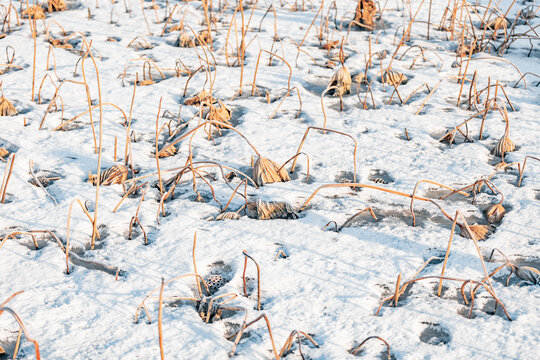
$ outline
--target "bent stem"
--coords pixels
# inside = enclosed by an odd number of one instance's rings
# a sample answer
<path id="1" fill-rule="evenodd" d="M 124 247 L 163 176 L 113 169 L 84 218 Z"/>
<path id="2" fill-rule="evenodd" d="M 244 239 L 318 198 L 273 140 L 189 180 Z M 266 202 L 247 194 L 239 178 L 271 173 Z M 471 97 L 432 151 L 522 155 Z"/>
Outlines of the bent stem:
<path id="1" fill-rule="evenodd" d="M 242 274 L 243 282 L 243 286 L 244 296 L 248 297 L 247 291 L 246 280 L 246 276 L 247 262 L 248 258 L 253 261 L 257 269 L 257 309 L 261 311 L 261 292 L 260 273 L 260 269 L 259 265 L 254 259 L 254 258 L 249 255 L 246 250 L 243 250 L 243 254 L 245 257 L 243 275 Z"/>
<path id="2" fill-rule="evenodd" d="M 384 344 L 386 347 L 387 359 L 390 360 L 391 358 L 390 347 L 387 341 L 382 338 L 378 336 L 370 336 L 361 342 L 351 353 L 351 354 L 356 355 L 356 354 L 365 343 L 371 339 L 377 339 L 384 343 Z"/>
<path id="3" fill-rule="evenodd" d="M 356 174 L 357 170 L 356 165 L 356 160 L 357 142 L 352 136 L 343 132 L 326 128 L 314 127 L 311 126 L 307 128 L 305 133 L 302 139 L 296 152 L 297 154 L 301 153 L 301 149 L 306 139 L 308 134 L 311 129 L 317 130 L 321 130 L 325 132 L 327 131 L 346 136 L 353 140 L 354 144 L 353 157 L 353 165 L 354 167 L 353 182 L 356 182 Z M 292 175 L 297 161 L 297 157 L 295 157 L 290 172 Z"/>

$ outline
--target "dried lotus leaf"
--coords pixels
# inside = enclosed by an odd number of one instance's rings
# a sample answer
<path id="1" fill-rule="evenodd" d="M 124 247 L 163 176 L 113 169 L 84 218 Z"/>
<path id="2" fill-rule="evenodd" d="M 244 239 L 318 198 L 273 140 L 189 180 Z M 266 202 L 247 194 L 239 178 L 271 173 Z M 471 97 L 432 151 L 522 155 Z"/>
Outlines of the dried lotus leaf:
<path id="1" fill-rule="evenodd" d="M 504 207 L 500 204 L 493 204 L 486 210 L 486 214 L 488 222 L 491 223 L 497 223 L 501 221 L 504 216 L 506 211 Z"/>
<path id="2" fill-rule="evenodd" d="M 350 93 L 352 81 L 350 73 L 346 67 L 343 66 L 335 72 L 332 77 L 328 86 L 328 88 L 335 87 L 334 94 L 336 96 L 342 96 L 348 93 Z"/>
<path id="3" fill-rule="evenodd" d="M 217 221 L 220 220 L 236 220 L 240 219 L 240 215 L 235 212 L 224 212 L 226 213 L 222 213 L 216 216 L 215 220 Z"/>
<path id="4" fill-rule="evenodd" d="M 34 6 L 30 6 L 22 12 L 22 17 L 25 18 L 31 18 L 36 20 L 45 19 L 46 16 L 44 11 L 42 7 L 38 5 L 32 5 Z"/>
<path id="5" fill-rule="evenodd" d="M 0 99 L 0 116 L 12 116 L 17 115 L 17 111 L 13 104 L 3 96 L 1 96 Z"/>
<path id="6" fill-rule="evenodd" d="M 298 216 L 291 205 L 285 202 L 267 202 L 259 200 L 255 202 L 248 202 L 248 216 L 260 220 L 285 219 L 297 219 Z"/>
<path id="7" fill-rule="evenodd" d="M 390 85 L 397 86 L 401 84 L 405 84 L 408 80 L 407 77 L 403 74 L 396 71 L 388 70 L 384 72 L 383 77 L 383 82 Z"/>
<path id="8" fill-rule="evenodd" d="M 486 240 L 489 235 L 491 235 L 491 234 L 493 230 L 491 226 L 487 225 L 473 224 L 475 225 L 469 225 L 469 227 L 474 236 L 475 236 L 476 240 Z M 460 235 L 466 238 L 471 238 L 469 234 L 469 233 L 465 227 L 462 227 Z"/>
<path id="9" fill-rule="evenodd" d="M 106 186 L 116 184 L 121 184 L 127 179 L 128 171 L 128 167 L 124 165 L 115 165 L 105 171 L 100 173 L 100 178 L 99 185 Z M 89 180 L 93 185 L 97 185 L 97 175 L 93 174 L 89 174 Z"/>
<path id="10" fill-rule="evenodd" d="M 358 2 L 355 13 L 354 22 L 363 25 L 369 29 L 372 29 L 374 24 L 374 16 L 376 12 L 376 8 L 375 4 L 373 0 L 358 0 Z"/>
<path id="11" fill-rule="evenodd" d="M 540 272 L 538 269 L 531 267 L 525 266 L 521 266 L 523 267 L 516 267 L 516 268 L 515 272 L 518 277 L 523 280 L 529 282 L 533 284 L 540 284 Z"/>
<path id="12" fill-rule="evenodd" d="M 194 105 L 196 106 L 210 97 L 210 93 L 207 91 L 203 89 L 193 97 L 189 98 L 184 101 L 184 104 L 189 106 Z"/>
<path id="13" fill-rule="evenodd" d="M 507 135 L 504 135 L 498 142 L 494 149 L 493 148 L 492 152 L 495 156 L 502 157 L 505 153 L 514 151 L 515 149 L 515 144 L 511 141 Z"/>
<path id="14" fill-rule="evenodd" d="M 290 181 L 290 177 L 285 169 L 280 167 L 277 163 L 267 158 L 259 157 L 255 163 L 253 167 L 252 176 L 254 181 L 258 186 L 262 186 L 267 183 L 281 182 L 285 182 Z"/>

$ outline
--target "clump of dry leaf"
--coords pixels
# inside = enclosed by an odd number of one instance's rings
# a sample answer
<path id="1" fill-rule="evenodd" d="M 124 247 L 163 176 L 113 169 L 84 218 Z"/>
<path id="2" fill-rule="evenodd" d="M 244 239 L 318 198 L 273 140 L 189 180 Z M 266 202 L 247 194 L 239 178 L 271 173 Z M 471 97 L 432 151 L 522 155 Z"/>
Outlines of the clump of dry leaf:
<path id="1" fill-rule="evenodd" d="M 172 156 L 176 154 L 177 153 L 177 149 L 174 145 L 170 145 L 165 148 L 159 151 L 159 158 L 163 158 Z"/>
<path id="2" fill-rule="evenodd" d="M 127 179 L 128 171 L 128 167 L 124 165 L 113 165 L 112 167 L 100 173 L 100 178 L 99 185 L 106 186 L 116 184 L 121 184 Z M 89 173 L 89 180 L 94 186 L 97 185 L 97 175 Z"/>
<path id="3" fill-rule="evenodd" d="M 489 223 L 497 223 L 501 221 L 504 216 L 506 211 L 504 207 L 500 204 L 498 203 L 490 206 L 486 211 L 486 216 Z"/>
<path id="4" fill-rule="evenodd" d="M 354 22 L 359 24 L 369 29 L 372 29 L 374 24 L 374 16 L 376 12 L 376 8 L 375 4 L 373 0 L 358 0 L 358 2 L 355 13 Z"/>
<path id="5" fill-rule="evenodd" d="M 493 154 L 498 157 L 502 157 L 505 153 L 514 151 L 515 149 L 515 145 L 511 139 L 509 139 L 508 134 L 505 133 L 500 139 L 497 144 L 492 151 Z"/>
<path id="6" fill-rule="evenodd" d="M 343 66 L 335 72 L 332 77 L 328 86 L 328 89 L 334 88 L 334 96 L 342 96 L 346 94 L 350 93 L 352 81 L 351 76 L 348 70 L 345 66 Z"/>
<path id="7" fill-rule="evenodd" d="M 470 230 L 477 240 L 485 240 L 493 232 L 493 228 L 489 225 L 473 224 L 474 225 L 469 225 Z M 466 227 L 462 227 L 461 230 L 460 235 L 466 238 L 471 238 L 468 231 L 467 231 Z"/>
<path id="8" fill-rule="evenodd" d="M 219 105 L 212 104 L 205 109 L 204 118 L 207 120 L 222 123 L 225 125 L 232 126 L 230 121 L 231 117 L 231 110 L 220 100 L 218 100 Z M 210 128 L 209 134 L 213 136 L 217 134 L 221 135 L 221 129 L 220 125 L 214 124 L 209 124 Z"/>
<path id="9" fill-rule="evenodd" d="M 36 20 L 45 19 L 46 17 L 45 13 L 42 7 L 38 5 L 32 5 L 25 9 L 22 13 L 22 17 L 25 18 L 31 18 Z"/>
<path id="10" fill-rule="evenodd" d="M 298 216 L 291 205 L 286 202 L 278 201 L 274 202 L 270 202 L 262 201 L 259 199 L 256 201 L 248 202 L 247 209 L 247 213 L 250 218 L 254 218 L 260 220 L 283 219 L 297 219 Z"/>
<path id="11" fill-rule="evenodd" d="M 390 85 L 397 86 L 405 83 L 408 81 L 407 77 L 403 74 L 396 71 L 388 70 L 386 70 L 383 75 L 382 78 L 383 82 Z"/>
<path id="12" fill-rule="evenodd" d="M 252 177 L 255 182 L 258 186 L 262 186 L 267 183 L 281 182 L 285 182 L 290 181 L 290 177 L 285 169 L 280 167 L 277 163 L 267 158 L 262 157 L 258 157 L 254 165 L 253 166 Z"/>
<path id="13" fill-rule="evenodd" d="M 17 114 L 18 112 L 11 102 L 2 95 L 0 98 L 0 116 L 12 116 Z"/>
<path id="14" fill-rule="evenodd" d="M 200 105 L 200 103 L 205 101 L 209 99 L 211 95 L 209 92 L 203 89 L 199 92 L 193 97 L 189 98 L 184 101 L 184 104 L 190 106 L 192 105 L 196 106 Z"/>
<path id="15" fill-rule="evenodd" d="M 67 8 L 66 4 L 64 0 L 48 0 L 47 7 L 48 12 L 62 11 L 66 9 Z"/>

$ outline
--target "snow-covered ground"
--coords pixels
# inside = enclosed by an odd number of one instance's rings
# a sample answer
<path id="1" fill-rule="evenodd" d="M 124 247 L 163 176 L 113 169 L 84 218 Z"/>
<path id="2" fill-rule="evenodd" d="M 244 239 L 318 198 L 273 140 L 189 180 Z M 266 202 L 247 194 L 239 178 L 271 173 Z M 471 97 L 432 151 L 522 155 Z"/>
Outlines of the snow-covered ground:
<path id="1" fill-rule="evenodd" d="M 460 128 L 472 141 L 465 141 L 459 132 L 452 146 L 437 139 L 484 108 L 487 90 L 480 95 L 481 103 L 469 108 L 470 80 L 462 86 L 457 77 L 465 71 L 479 91 L 492 84 L 489 96 L 508 109 L 509 136 L 517 148 L 504 156 L 505 163 L 523 163 L 525 156 L 540 157 L 540 87 L 533 73 L 514 86 L 523 74 L 540 72 L 537 1 L 471 1 L 475 6 L 458 8 L 454 34 L 438 29 L 448 1 L 378 1 L 382 17 L 373 32 L 349 28 L 357 0 L 327 1 L 317 17 L 321 1 L 295 1 L 258 0 L 254 12 L 252 2 L 245 1 L 246 47 L 242 96 L 238 94 L 241 70 L 234 54 L 241 39 L 242 15 L 237 12 L 225 47 L 236 1 L 213 1 L 213 49 L 176 47 L 179 31 L 163 31 L 166 17 L 175 9 L 168 28 L 182 24 L 187 35 L 207 28 L 201 1 L 165 1 L 142 1 L 123 1 L 68 1 L 68 11 L 48 13 L 45 20 L 37 20 L 35 84 L 32 91 L 34 44 L 28 18 L 18 25 L 12 9 L 11 30 L 0 41 L 0 52 L 15 53 L 11 68 L 0 64 L 3 96 L 12 102 L 20 114 L 0 118 L 0 147 L 16 154 L 4 204 L 0 204 L 0 240 L 13 231 L 51 230 L 66 246 L 69 205 L 78 198 L 94 217 L 96 189 L 88 180 L 88 172 L 96 173 L 98 161 L 83 80 L 84 70 L 93 106 L 103 102 L 102 117 L 98 105 L 91 111 L 97 142 L 102 125 L 102 170 L 123 162 L 129 150 L 136 173 L 137 184 L 150 184 L 139 209 L 144 186 L 113 212 L 123 195 L 122 185 L 100 186 L 98 208 L 99 238 L 91 251 L 92 224 L 75 201 L 70 224 L 70 274 L 66 273 L 66 255 L 51 235 L 37 232 L 38 250 L 26 234 L 7 239 L 0 249 L 0 303 L 16 292 L 24 290 L 7 304 L 22 318 L 30 336 L 38 341 L 42 359 L 159 359 L 158 290 L 145 303 L 152 320 L 141 309 L 138 324 L 133 321 L 138 306 L 150 291 L 179 275 L 194 273 L 192 251 L 195 232 L 197 271 L 203 278 L 220 274 L 226 281 L 213 296 L 237 294 L 222 307 L 246 308 L 248 322 L 266 313 L 278 352 L 293 329 L 308 333 L 320 347 L 302 339 L 301 352 L 306 359 L 354 359 L 350 351 L 368 336 L 378 336 L 389 342 L 392 359 L 534 359 L 540 351 L 540 288 L 513 275 L 507 287 L 508 266 L 490 278 L 494 291 L 508 312 L 511 322 L 484 287 L 478 290 L 470 319 L 470 287 L 466 285 L 467 306 L 459 290 L 463 282 L 445 281 L 442 296 L 437 296 L 438 279 L 421 280 L 408 288 L 394 308 L 387 302 L 375 316 L 381 300 L 394 294 L 399 273 L 402 283 L 412 278 L 425 261 L 436 256 L 418 276 L 440 276 L 452 224 L 432 203 L 415 200 L 416 226 L 412 226 L 409 198 L 374 189 L 342 187 L 321 190 L 301 213 L 300 206 L 321 185 L 351 181 L 356 167 L 356 182 L 411 194 L 420 178 L 435 181 L 457 189 L 492 175 L 501 159 L 490 153 L 506 130 L 500 111 L 488 111 L 480 140 L 481 115 Z M 182 104 L 213 82 L 213 96 L 230 108 L 234 125 L 262 155 L 281 165 L 295 154 L 307 128 L 325 124 L 320 97 L 335 71 L 324 64 L 340 50 L 321 50 L 321 43 L 344 40 L 345 65 L 353 76 L 365 72 L 368 53 L 386 52 L 386 57 L 373 56 L 367 75 L 372 87 L 352 81 L 352 94 L 343 96 L 343 112 L 337 97 L 325 96 L 326 127 L 349 135 L 311 130 L 301 150 L 309 156 L 309 174 L 305 155 L 300 155 L 290 181 L 246 187 L 248 201 L 286 201 L 297 211 L 298 219 L 256 220 L 239 211 L 240 220 L 205 221 L 218 215 L 244 177 L 240 173 L 227 183 L 218 167 L 201 168 L 195 184 L 204 201 L 196 201 L 192 173 L 186 172 L 176 187 L 175 198 L 164 201 L 164 215 L 157 220 L 160 196 L 155 152 L 156 118 L 159 112 L 160 148 L 200 124 L 199 107 Z M 498 248 L 516 266 L 540 267 L 540 166 L 529 158 L 520 188 L 517 164 L 489 178 L 504 196 L 505 216 L 487 239 L 478 243 L 489 273 L 505 262 L 499 252 L 488 262 L 491 251 Z M 205 324 L 192 301 L 176 301 L 173 297 L 199 297 L 193 276 L 169 283 L 163 290 L 162 329 L 165 359 L 227 359 L 234 343 L 228 339 L 244 322 L 244 311 L 223 311 L 223 318 Z M 465 18 L 470 33 L 469 9 L 477 37 L 484 31 L 480 20 L 488 3 L 506 13 L 515 34 L 525 34 L 499 57 L 496 50 L 456 58 Z M 208 160 L 250 174 L 255 152 L 241 136 L 227 128 L 210 140 L 201 128 L 191 142 L 194 167 Z M 452 218 L 459 209 L 470 223 L 487 224 L 485 209 L 502 198 L 484 186 L 472 204 L 472 194 L 436 200 L 450 191 L 423 182 L 416 195 L 434 199 Z M 482 282 L 485 275 L 475 244 L 456 229 L 444 276 Z M 274 353 L 263 319 L 247 328 L 235 351 L 237 359 L 270 359 Z M 380 82 L 381 69 L 387 69 L 404 32 L 422 2 L 409 39 L 399 50 L 390 66 L 409 80 L 397 88 Z M 163 182 L 173 177 L 189 158 L 188 137 L 177 144 L 178 154 L 159 159 Z M 19 327 L 7 312 L 0 315 L 0 344 L 11 358 Z M 368 358 L 387 358 L 382 341 L 369 340 L 356 355 Z M 260 266 L 261 310 L 257 310 L 257 271 L 250 259 L 246 272 L 248 297 L 243 290 L 244 249 Z M 344 223 L 347 218 L 370 205 L 378 221 L 365 212 L 339 233 L 328 222 Z M 137 86 L 131 108 L 136 73 L 141 81 L 144 63 L 152 66 L 153 85 Z M 44 190 L 31 184 L 30 161 L 35 175 L 56 178 Z M 269 53 L 262 51 L 255 84 L 262 96 L 251 96 L 253 78 L 260 50 L 276 53 L 269 66 Z M 227 211 L 241 209 L 245 186 L 241 184 Z M 90 56 L 83 62 L 85 35 L 99 70 L 99 86 Z M 23 339 L 18 357 L 34 358 L 33 344 Z M 62 39 L 71 34 L 68 48 L 50 48 L 49 38 Z M 135 226 L 129 240 L 130 221 L 136 212 L 149 240 L 146 246 L 142 227 Z M 297 340 L 285 358 L 300 358 Z M 126 142 L 126 118 L 131 118 L 129 146 Z M 526 21 L 517 15 L 522 9 L 532 10 Z M 56 107 L 47 108 L 59 85 Z M 83 113 L 58 132 L 54 128 Z M 0 176 L 4 176 L 8 162 L 0 162 Z M 2 0 L 2 19 L 10 4 Z M 427 39 L 427 19 L 433 23 Z M 167 139 L 177 128 L 180 135 Z M 457 106 L 459 92 L 464 102 Z"/>

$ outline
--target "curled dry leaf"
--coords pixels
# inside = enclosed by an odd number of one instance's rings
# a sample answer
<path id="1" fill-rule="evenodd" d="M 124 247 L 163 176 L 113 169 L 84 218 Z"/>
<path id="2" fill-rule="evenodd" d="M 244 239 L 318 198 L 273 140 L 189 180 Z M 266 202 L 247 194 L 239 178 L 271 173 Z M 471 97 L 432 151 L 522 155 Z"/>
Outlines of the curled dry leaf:
<path id="1" fill-rule="evenodd" d="M 198 106 L 202 102 L 206 100 L 210 97 L 211 94 L 207 91 L 203 89 L 199 92 L 193 97 L 189 98 L 184 101 L 184 104 L 189 106 L 193 105 Z"/>
<path id="2" fill-rule="evenodd" d="M 502 157 L 502 155 L 508 152 L 511 152 L 515 150 L 515 144 L 511 141 L 507 135 L 504 135 L 498 142 L 494 149 L 493 148 L 492 152 L 495 156 Z"/>
<path id="3" fill-rule="evenodd" d="M 386 71 L 385 71 L 382 78 L 384 83 L 395 86 L 397 86 L 401 84 L 405 84 L 408 80 L 406 76 L 403 74 L 396 71 L 388 70 Z"/>
<path id="4" fill-rule="evenodd" d="M 376 12 L 376 8 L 375 4 L 373 0 L 358 0 L 358 2 L 355 13 L 354 21 L 369 28 L 373 28 L 374 22 L 374 16 Z"/>
<path id="5" fill-rule="evenodd" d="M 258 186 L 262 186 L 266 183 L 285 182 L 290 181 L 290 177 L 285 169 L 280 167 L 277 163 L 267 158 L 259 157 L 256 161 L 253 168 L 252 175 L 254 181 Z"/>
<path id="6" fill-rule="evenodd" d="M 100 173 L 100 178 L 99 185 L 106 186 L 116 184 L 121 184 L 127 179 L 128 171 L 128 167 L 124 165 L 115 165 L 105 171 Z M 89 180 L 93 185 L 97 185 L 97 175 L 89 173 Z"/>
<path id="7" fill-rule="evenodd" d="M 218 221 L 221 220 L 236 220 L 240 219 L 240 215 L 235 212 L 224 212 L 226 213 L 222 213 L 216 216 L 214 220 Z"/>
<path id="8" fill-rule="evenodd" d="M 487 238 L 493 231 L 492 227 L 490 225 L 486 225 L 474 224 L 473 225 L 469 225 L 469 227 L 474 236 L 475 236 L 476 240 L 486 240 Z M 462 227 L 460 235 L 466 238 L 471 238 L 466 228 Z"/>
<path id="9" fill-rule="evenodd" d="M 360 84 L 365 84 L 367 83 L 367 79 L 365 74 L 364 73 L 360 73 L 360 74 L 355 75 L 352 80 L 354 82 Z"/>
<path id="10" fill-rule="evenodd" d="M 17 114 L 18 113 L 12 103 L 3 96 L 1 96 L 0 99 L 0 116 L 13 116 Z"/>
<path id="11" fill-rule="evenodd" d="M 350 93 L 352 81 L 350 73 L 346 67 L 343 66 L 335 72 L 332 77 L 328 86 L 328 88 L 335 87 L 334 96 L 341 96 L 345 94 Z"/>
<path id="12" fill-rule="evenodd" d="M 227 108 L 227 106 L 220 100 L 218 100 L 220 106 L 213 105 L 213 104 L 208 107 L 204 115 L 205 119 L 225 124 L 226 125 L 232 126 L 229 120 L 231 119 L 231 110 Z M 221 135 L 221 127 L 216 124 L 210 124 L 210 134 L 213 136 L 217 134 Z"/>
<path id="13" fill-rule="evenodd" d="M 523 280 L 529 282 L 533 284 L 540 284 L 540 272 L 538 269 L 531 267 L 525 266 L 521 266 L 523 267 L 516 267 L 516 268 L 515 272 L 518 277 Z"/>
<path id="14" fill-rule="evenodd" d="M 491 223 L 497 223 L 501 221 L 504 216 L 506 211 L 504 207 L 500 204 L 497 203 L 492 205 L 486 210 L 486 214 L 488 222 Z"/>
<path id="15" fill-rule="evenodd" d="M 177 153 L 177 149 L 174 145 L 170 145 L 159 151 L 159 158 L 163 158 L 172 156 L 176 154 Z"/>
<path id="16" fill-rule="evenodd" d="M 248 202 L 247 210 L 249 218 L 254 218 L 260 220 L 283 219 L 297 219 L 298 217 L 294 210 L 292 206 L 286 202 L 280 202 L 282 201 L 271 202 L 261 201 L 260 199 L 254 202 Z"/>

